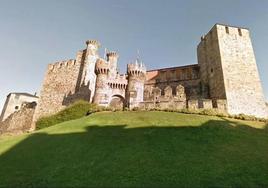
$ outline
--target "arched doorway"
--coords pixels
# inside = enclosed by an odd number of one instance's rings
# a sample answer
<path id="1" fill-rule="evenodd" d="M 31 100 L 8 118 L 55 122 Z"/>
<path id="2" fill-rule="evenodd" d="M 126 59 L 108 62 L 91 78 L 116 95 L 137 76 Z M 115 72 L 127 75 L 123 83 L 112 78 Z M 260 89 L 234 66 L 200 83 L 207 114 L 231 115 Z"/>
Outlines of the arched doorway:
<path id="1" fill-rule="evenodd" d="M 117 110 L 123 110 L 125 105 L 125 101 L 123 97 L 119 95 L 114 95 L 114 97 L 113 95 L 109 105 L 112 109 Z"/>

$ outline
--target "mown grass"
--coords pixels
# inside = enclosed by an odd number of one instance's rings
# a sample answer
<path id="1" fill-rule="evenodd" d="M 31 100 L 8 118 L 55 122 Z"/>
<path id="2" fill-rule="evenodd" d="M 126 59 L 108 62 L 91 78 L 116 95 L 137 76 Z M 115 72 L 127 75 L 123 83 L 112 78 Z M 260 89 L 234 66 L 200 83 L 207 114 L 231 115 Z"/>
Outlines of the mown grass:
<path id="1" fill-rule="evenodd" d="M 0 138 L 0 186 L 25 187 L 144 187 L 168 187 L 268 187 L 268 133 L 266 125 L 260 122 L 253 122 L 241 121 L 217 117 L 167 112 L 101 112 L 79 119 L 66 122 L 44 129 L 40 130 L 35 133 L 18 136 Z"/>

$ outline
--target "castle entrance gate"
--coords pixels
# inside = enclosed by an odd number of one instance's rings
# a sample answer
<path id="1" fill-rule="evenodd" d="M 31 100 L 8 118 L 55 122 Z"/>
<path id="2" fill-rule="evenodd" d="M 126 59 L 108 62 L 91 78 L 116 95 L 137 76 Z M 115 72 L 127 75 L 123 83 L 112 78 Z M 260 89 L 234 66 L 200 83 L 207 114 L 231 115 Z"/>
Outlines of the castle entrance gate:
<path id="1" fill-rule="evenodd" d="M 122 96 L 118 95 L 114 95 L 111 100 L 109 105 L 112 109 L 119 110 L 123 110 L 125 102 L 125 100 Z"/>

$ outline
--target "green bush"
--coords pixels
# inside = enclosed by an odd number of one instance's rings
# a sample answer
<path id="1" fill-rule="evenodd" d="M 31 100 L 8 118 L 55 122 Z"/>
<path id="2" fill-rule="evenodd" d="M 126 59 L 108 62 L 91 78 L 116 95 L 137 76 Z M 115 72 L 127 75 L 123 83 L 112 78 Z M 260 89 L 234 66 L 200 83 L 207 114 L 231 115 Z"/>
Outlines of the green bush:
<path id="1" fill-rule="evenodd" d="M 188 114 L 199 114 L 201 111 L 198 109 L 193 109 L 185 108 L 180 110 L 177 112 Z"/>
<path id="2" fill-rule="evenodd" d="M 134 111 L 139 111 L 140 110 L 139 107 L 135 107 L 131 110 Z"/>
<path id="3" fill-rule="evenodd" d="M 256 117 L 243 114 L 238 114 L 240 115 L 235 115 L 234 118 L 237 119 L 245 120 L 250 121 L 260 121 L 261 119 L 256 118 Z"/>
<path id="4" fill-rule="evenodd" d="M 100 107 L 94 104 L 91 104 L 85 101 L 78 101 L 73 104 L 55 114 L 50 116 L 40 118 L 36 123 L 36 129 L 40 129 L 48 127 L 62 122 L 80 118 L 84 116 L 88 115 L 95 112 L 101 111 L 108 110 L 108 109 Z"/>

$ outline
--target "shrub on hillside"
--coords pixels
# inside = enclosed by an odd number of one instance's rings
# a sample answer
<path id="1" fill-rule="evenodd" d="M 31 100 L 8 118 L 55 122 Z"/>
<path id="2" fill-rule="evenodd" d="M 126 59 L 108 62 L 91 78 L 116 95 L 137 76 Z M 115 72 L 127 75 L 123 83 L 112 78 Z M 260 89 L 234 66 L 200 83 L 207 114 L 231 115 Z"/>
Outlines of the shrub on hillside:
<path id="1" fill-rule="evenodd" d="M 134 111 L 140 111 L 140 108 L 139 107 L 135 107 L 131 110 Z"/>
<path id="2" fill-rule="evenodd" d="M 234 115 L 233 118 L 238 119 L 250 121 L 265 121 L 265 120 L 260 118 L 256 118 L 256 117 L 243 114 L 238 114 L 240 115 Z"/>
<path id="3" fill-rule="evenodd" d="M 86 116 L 92 113 L 100 111 L 106 110 L 108 109 L 104 108 L 98 106 L 94 104 L 91 104 L 85 101 L 78 101 L 64 109 L 57 113 L 53 115 L 45 117 L 40 118 L 36 123 L 36 129 L 40 129 L 48 127 L 62 122 L 80 118 L 84 116 Z"/>

